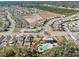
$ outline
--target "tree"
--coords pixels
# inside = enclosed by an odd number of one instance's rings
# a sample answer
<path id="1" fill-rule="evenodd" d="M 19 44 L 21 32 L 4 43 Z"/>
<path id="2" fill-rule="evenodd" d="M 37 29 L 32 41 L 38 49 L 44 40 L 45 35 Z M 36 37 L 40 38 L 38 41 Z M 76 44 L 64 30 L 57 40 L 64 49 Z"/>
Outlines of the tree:
<path id="1" fill-rule="evenodd" d="M 30 35 L 26 38 L 30 41 L 30 48 L 31 46 L 33 41 L 33 37 L 34 36 Z"/>
<path id="2" fill-rule="evenodd" d="M 60 41 L 62 42 L 58 42 L 58 46 L 51 49 L 50 49 L 42 54 L 40 54 L 40 56 L 45 57 L 45 56 L 50 57 L 62 57 L 60 56 L 65 57 L 67 57 L 65 56 L 70 57 L 75 56 L 79 56 L 79 48 L 77 44 L 74 43 L 76 42 L 70 41 Z"/>
<path id="3" fill-rule="evenodd" d="M 22 46 L 23 46 L 25 41 L 26 35 L 25 37 L 24 35 L 23 40 Z"/>
<path id="4" fill-rule="evenodd" d="M 16 54 L 13 49 L 12 49 L 8 47 L 3 47 L 0 51 L 0 56 L 3 57 L 15 57 L 15 53 Z"/>
<path id="5" fill-rule="evenodd" d="M 27 50 L 28 52 L 27 48 L 23 49 L 25 48 L 18 48 L 17 50 L 16 57 L 24 57 L 28 56 Z"/>
<path id="6" fill-rule="evenodd" d="M 32 48 L 28 48 L 24 46 L 23 47 L 19 47 L 14 45 L 10 45 L 6 46 L 2 46 L 4 47 L 0 46 L 0 57 L 31 57 L 29 56 L 33 57 L 37 56 L 36 53 L 36 51 Z"/>

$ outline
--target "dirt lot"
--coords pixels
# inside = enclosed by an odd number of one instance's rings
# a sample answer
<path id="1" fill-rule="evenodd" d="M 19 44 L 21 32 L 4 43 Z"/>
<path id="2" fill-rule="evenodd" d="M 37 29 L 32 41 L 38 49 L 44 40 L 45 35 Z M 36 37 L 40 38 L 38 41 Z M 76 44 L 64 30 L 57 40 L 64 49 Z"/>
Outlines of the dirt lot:
<path id="1" fill-rule="evenodd" d="M 48 18 L 46 17 L 57 16 L 61 14 L 52 13 L 52 12 L 45 11 L 43 12 L 37 13 L 43 18 Z"/>
<path id="2" fill-rule="evenodd" d="M 61 14 L 52 13 L 47 11 L 43 11 L 43 12 L 33 14 L 20 17 L 23 19 L 30 23 L 30 24 L 33 23 L 37 22 L 37 21 L 42 19 L 45 18 L 53 16 L 57 16 Z"/>
<path id="3" fill-rule="evenodd" d="M 26 27 L 30 26 L 34 26 L 38 21 L 39 20 L 43 20 L 45 18 L 53 16 L 57 16 L 61 14 L 52 13 L 47 11 L 43 11 L 43 12 L 33 14 L 24 16 L 21 16 L 21 20 L 25 26 Z M 17 32 L 19 30 L 15 29 L 14 32 Z"/>
<path id="4" fill-rule="evenodd" d="M 55 36 L 58 41 L 66 40 L 67 39 L 63 36 Z"/>
<path id="5" fill-rule="evenodd" d="M 38 14 L 34 14 L 30 15 L 22 16 L 22 20 L 23 19 L 30 23 L 30 24 L 35 22 L 43 18 Z"/>

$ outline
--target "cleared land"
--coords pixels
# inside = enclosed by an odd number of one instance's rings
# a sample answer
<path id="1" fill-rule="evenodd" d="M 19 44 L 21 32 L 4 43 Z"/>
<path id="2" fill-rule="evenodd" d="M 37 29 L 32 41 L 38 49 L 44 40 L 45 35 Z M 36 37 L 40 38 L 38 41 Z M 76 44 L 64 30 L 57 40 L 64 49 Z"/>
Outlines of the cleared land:
<path id="1" fill-rule="evenodd" d="M 47 11 L 43 11 L 43 12 L 32 14 L 28 16 L 28 15 L 20 17 L 22 18 L 22 19 L 27 21 L 27 22 L 31 24 L 36 22 L 40 20 L 42 20 L 48 17 L 55 16 L 61 15 L 56 13 L 51 12 L 53 13 Z"/>
<path id="2" fill-rule="evenodd" d="M 47 11 L 43 11 L 45 12 L 40 12 L 39 15 L 43 18 L 51 17 L 52 16 L 56 16 L 61 15 L 53 12 L 52 13 Z"/>
<path id="3" fill-rule="evenodd" d="M 22 17 L 23 19 L 30 23 L 36 22 L 37 21 L 43 18 L 38 14 L 34 14 L 27 16 L 27 15 Z"/>

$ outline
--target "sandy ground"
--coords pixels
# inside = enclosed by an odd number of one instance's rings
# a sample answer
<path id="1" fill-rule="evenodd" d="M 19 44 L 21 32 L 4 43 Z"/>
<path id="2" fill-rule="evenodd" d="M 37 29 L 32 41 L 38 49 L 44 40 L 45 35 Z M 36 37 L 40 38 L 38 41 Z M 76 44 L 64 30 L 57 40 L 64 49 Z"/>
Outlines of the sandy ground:
<path id="1" fill-rule="evenodd" d="M 56 39 L 59 41 L 65 40 L 67 39 L 63 36 L 56 36 Z"/>
<path id="2" fill-rule="evenodd" d="M 31 26 L 34 26 L 39 20 L 44 20 L 45 18 L 47 18 L 47 17 L 51 17 L 51 16 L 57 16 L 61 14 L 52 13 L 52 12 L 44 11 L 39 13 L 35 13 L 36 14 L 26 15 L 26 16 L 21 16 L 21 20 L 25 26 L 25 27 L 27 27 L 31 25 Z M 18 30 L 16 29 L 14 30 L 14 32 L 17 32 Z M 20 30 L 20 29 L 19 30 Z"/>
<path id="3" fill-rule="evenodd" d="M 27 21 L 27 22 L 32 23 L 37 21 L 43 18 L 38 14 L 33 14 L 31 15 L 21 17 Z"/>
<path id="4" fill-rule="evenodd" d="M 45 11 L 43 12 L 37 13 L 43 18 L 48 18 L 46 17 L 57 16 L 61 14 L 59 14 L 46 11 Z"/>
<path id="5" fill-rule="evenodd" d="M 49 17 L 53 16 L 57 16 L 61 14 L 52 13 L 47 11 L 45 11 L 43 12 L 37 13 L 29 15 L 24 16 L 20 17 L 25 20 L 31 24 L 31 23 L 35 23 L 36 21 Z"/>

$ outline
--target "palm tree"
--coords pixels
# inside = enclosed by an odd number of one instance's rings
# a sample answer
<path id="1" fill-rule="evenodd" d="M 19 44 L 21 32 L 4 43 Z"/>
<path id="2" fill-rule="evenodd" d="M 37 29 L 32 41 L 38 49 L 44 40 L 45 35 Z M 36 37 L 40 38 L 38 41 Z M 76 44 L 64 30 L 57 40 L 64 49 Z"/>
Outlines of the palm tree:
<path id="1" fill-rule="evenodd" d="M 23 38 L 22 47 L 24 45 L 26 36 L 24 36 Z"/>
<path id="2" fill-rule="evenodd" d="M 64 40 L 66 41 L 64 41 L 58 42 L 58 46 L 54 47 L 53 48 L 48 50 L 38 56 L 45 57 L 62 57 L 60 56 L 65 57 L 70 57 L 75 56 L 73 57 L 78 56 L 79 56 L 79 49 L 78 44 L 74 44 L 76 43 L 72 41 L 67 40 L 69 41 Z"/>
<path id="3" fill-rule="evenodd" d="M 32 34 L 31 36 L 30 34 L 27 38 L 30 42 L 30 48 L 32 46 L 33 38 Z"/>

